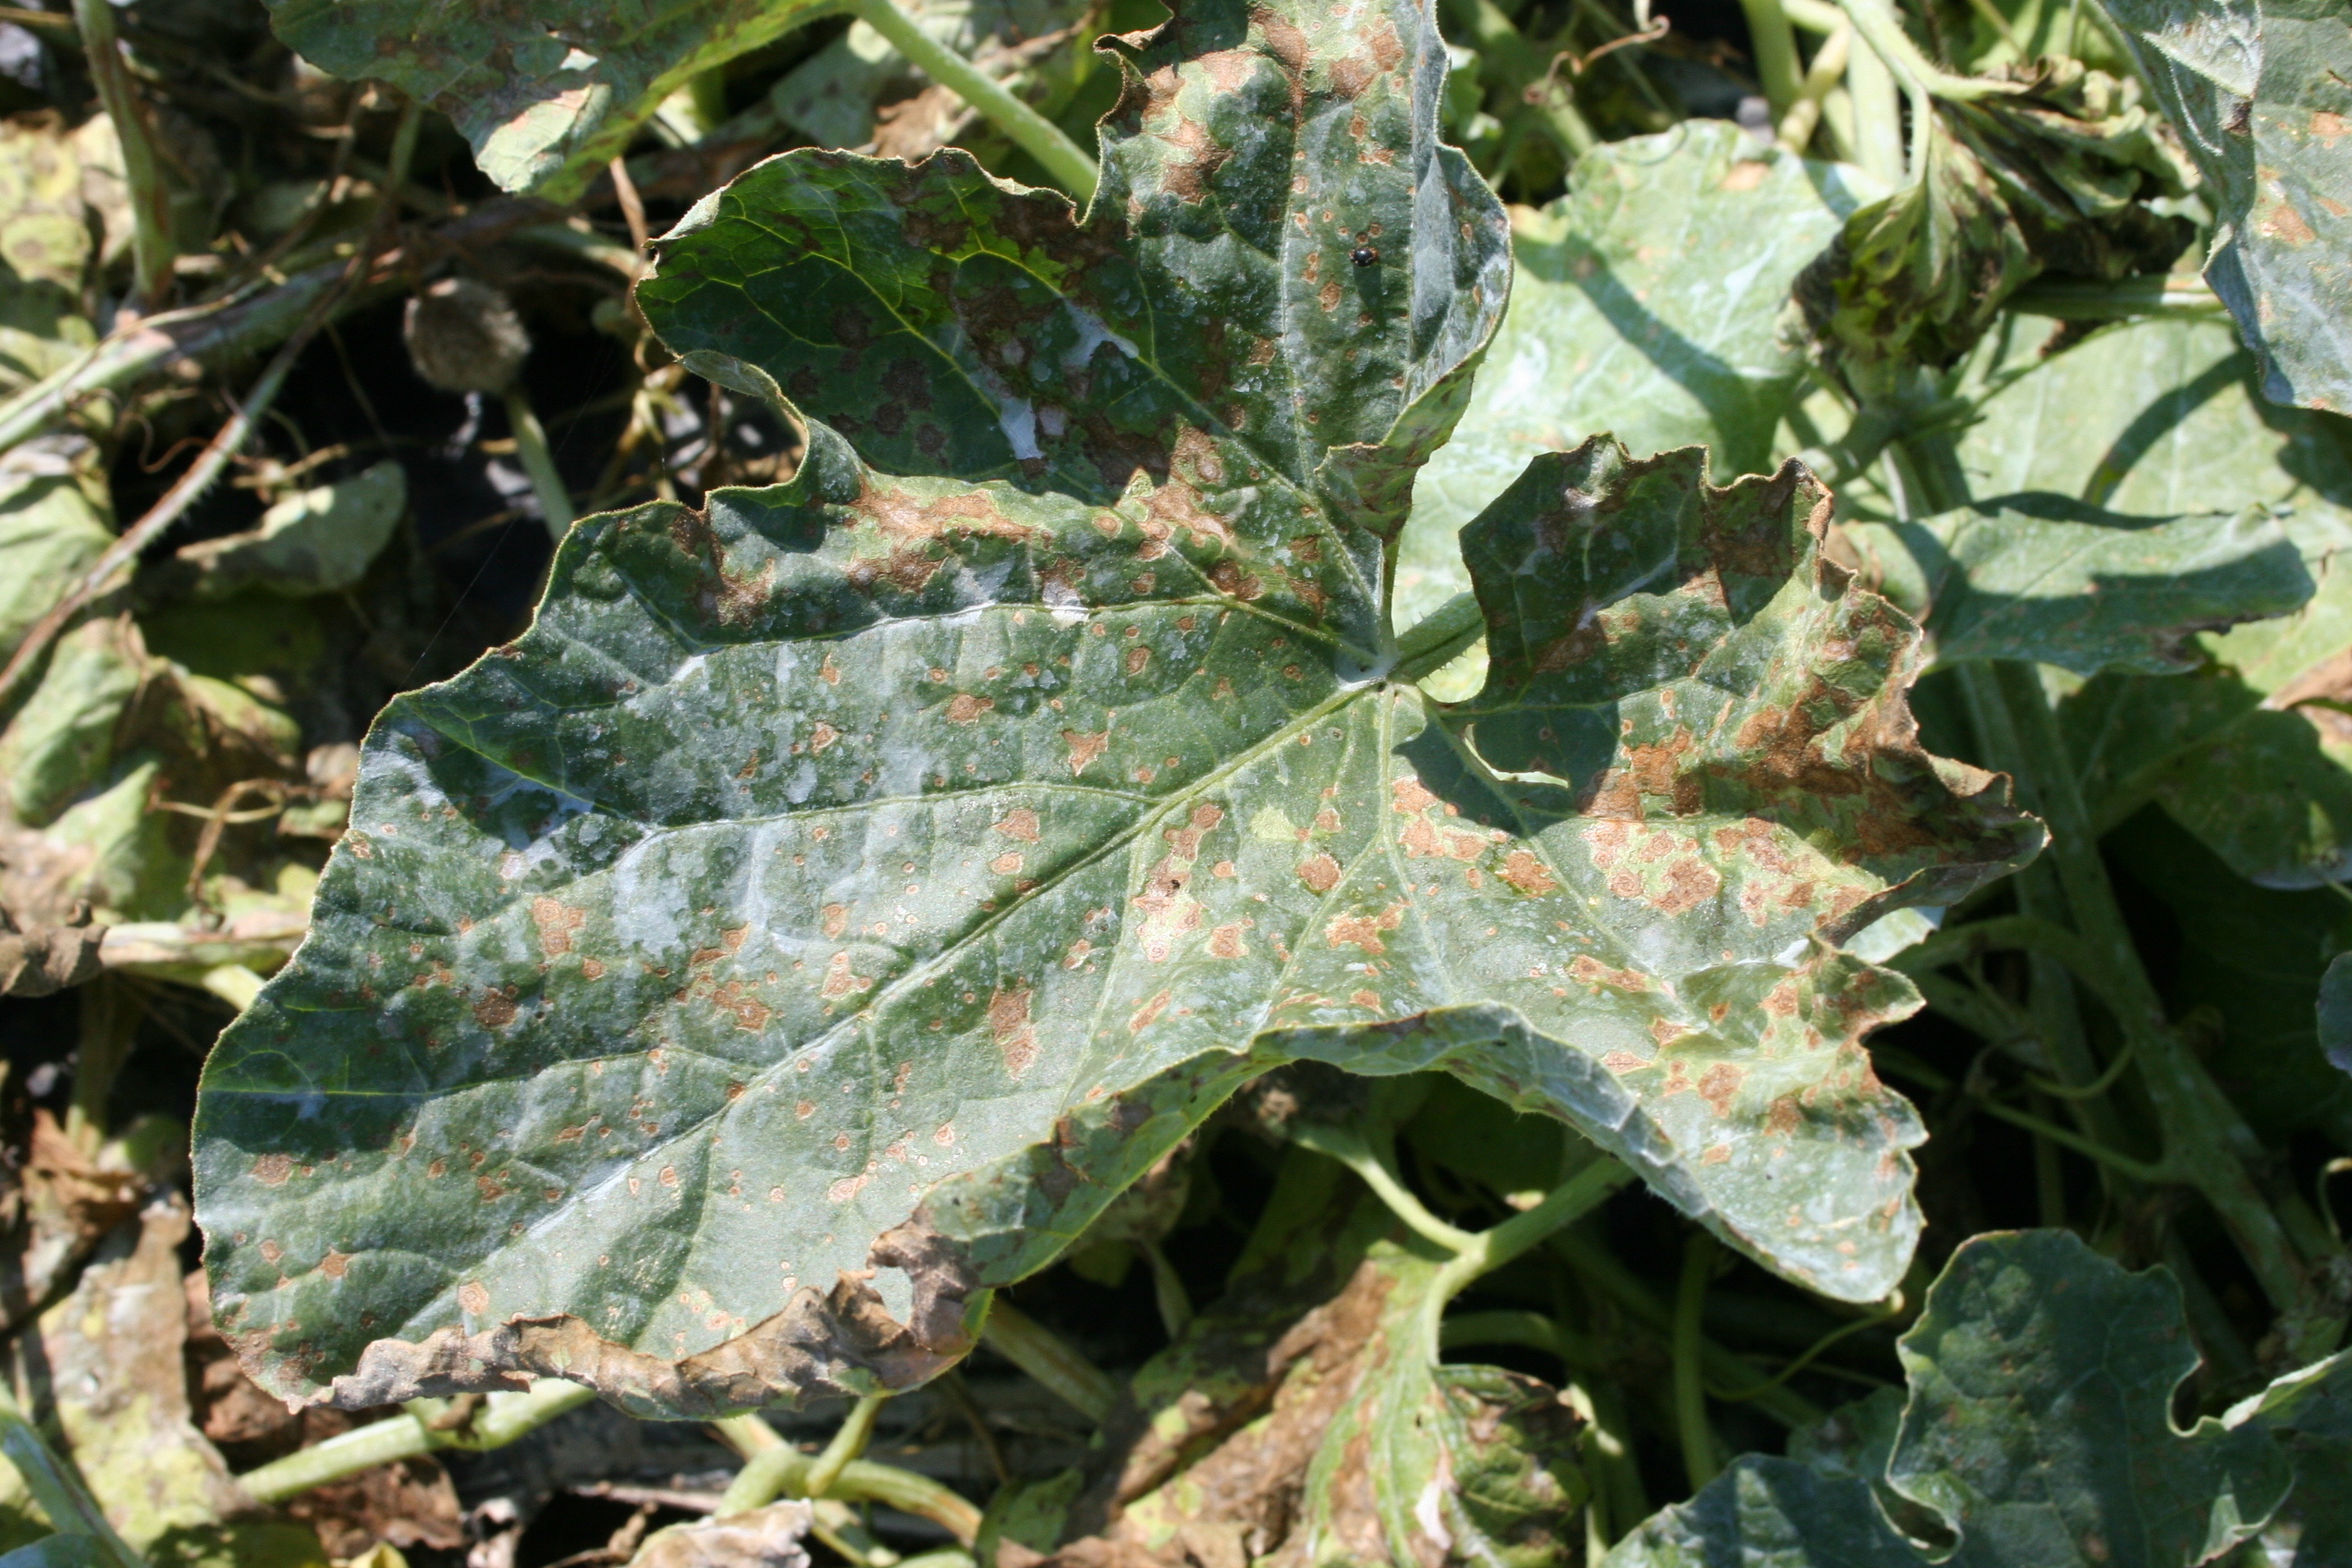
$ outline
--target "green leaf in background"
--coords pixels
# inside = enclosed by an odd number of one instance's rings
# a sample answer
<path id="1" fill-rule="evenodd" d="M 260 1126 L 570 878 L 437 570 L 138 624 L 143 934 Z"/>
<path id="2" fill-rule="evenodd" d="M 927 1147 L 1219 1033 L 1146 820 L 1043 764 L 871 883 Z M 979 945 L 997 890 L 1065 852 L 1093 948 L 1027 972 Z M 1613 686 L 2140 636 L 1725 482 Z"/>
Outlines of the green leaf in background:
<path id="1" fill-rule="evenodd" d="M 2275 401 L 2352 414 L 2352 21 L 2342 0 L 2231 0 L 2226 4 L 2183 4 L 2178 0 L 2109 0 L 2108 8 L 2125 35 L 2141 69 L 2205 177 L 2219 224 L 2205 276 L 2263 361 L 2263 391 Z"/>
<path id="2" fill-rule="evenodd" d="M 2183 677 L 2101 676 L 2064 704 L 2087 800 L 2102 831 L 2155 798 L 2241 874 L 2279 887 L 2310 886 L 2344 864 L 2352 826 L 2352 734 L 2331 708 L 2352 639 L 2352 580 L 2337 559 L 2352 542 L 2352 428 L 2336 416 L 2268 405 L 2253 390 L 2254 363 L 2223 320 L 2146 321 L 2112 326 L 2037 362 L 2037 322 L 2020 317 L 1993 348 L 1991 395 L 1959 444 L 1960 463 L 1974 494 L 2065 516 L 2068 502 L 2149 521 L 2260 505 L 2274 509 L 2318 588 L 2294 613 L 2199 636 L 2209 668 Z"/>
<path id="3" fill-rule="evenodd" d="M 1513 212 L 1515 272 L 1510 305 L 1455 435 L 1423 472 L 1399 559 L 1395 596 L 1399 624 L 1409 624 L 1468 586 L 1454 535 L 1540 452 L 1568 450 L 1597 433 L 1611 432 L 1636 455 L 1704 445 L 1718 481 L 1775 466 L 1774 430 L 1804 368 L 1801 355 L 1778 338 L 1775 324 L 1795 278 L 1868 192 L 1856 192 L 1857 170 L 1763 149 L 1729 122 L 1693 119 L 1667 133 L 1603 145 L 1575 165 L 1569 192 L 1540 212 Z"/>
<path id="4" fill-rule="evenodd" d="M 2207 1418 L 2182 1431 L 2170 1417 L 2173 1391 L 2196 1366 L 2176 1286 L 2162 1269 L 2131 1276 L 2064 1231 L 1977 1235 L 1962 1244 L 1929 1292 L 1923 1315 L 1899 1343 L 1910 1390 L 1883 1476 L 1892 1493 L 1931 1509 L 1958 1543 L 1949 1556 L 1931 1557 L 1892 1528 L 1868 1480 L 1843 1464 L 1820 1470 L 1795 1459 L 1744 1458 L 1688 1502 L 1663 1511 L 1611 1550 L 1607 1568 L 1728 1568 L 1766 1561 L 1790 1568 L 1893 1568 L 1939 1561 L 1958 1568 L 2194 1568 L 2259 1531 L 2293 1484 L 2290 1463 L 2269 1430 Z"/>
<path id="5" fill-rule="evenodd" d="M 2258 886 L 2232 869 L 2165 811 L 2150 807 L 2134 815 L 2103 838 L 2108 853 L 2134 878 L 2142 896 L 2169 913 L 2180 935 L 2176 954 L 2158 976 L 2168 1016 L 2184 1022 L 2211 1073 L 2266 1145 L 2285 1146 L 2298 1134 L 2311 1130 L 2352 1146 L 2352 1079 L 2330 1064 L 2318 1032 L 2317 1003 L 2321 980 L 2334 955 L 2352 947 L 2352 903 L 2330 888 L 2285 889 Z"/>
<path id="6" fill-rule="evenodd" d="M 299 490 L 267 508 L 254 529 L 184 546 L 153 582 L 159 591 L 180 591 L 196 599 L 222 599 L 251 587 L 294 598 L 355 587 L 390 538 L 407 507 L 405 471 L 388 459 L 336 483 Z"/>
<path id="7" fill-rule="evenodd" d="M 0 779 L 6 780 L 6 817 L 38 827 L 53 822 L 78 795 L 105 774 L 114 758 L 126 709 L 141 686 L 149 661 L 128 616 L 88 619 L 63 638 L 53 651 L 42 680 L 0 735 Z"/>
<path id="8" fill-rule="evenodd" d="M 1848 522 L 1841 526 L 1867 582 L 1923 624 L 1938 665 L 1985 659 L 2017 659 L 2056 665 L 2088 677 L 2108 668 L 2167 674 L 2204 662 L 2189 640 L 2196 631 L 2292 612 L 2310 598 L 2314 587 L 2299 553 L 2277 521 L 2260 509 L 2233 516 L 2191 516 L 2150 524 L 2073 508 L 2071 517 L 2035 516 L 2011 508 L 1981 508 L 1901 523 Z"/>
<path id="9" fill-rule="evenodd" d="M 1769 1267 L 1839 1297 L 1877 1299 L 1901 1277 L 1915 1238 L 1909 1108 L 1870 1074 L 1860 1035 L 1917 1004 L 1908 984 L 1825 945 L 1906 902 L 1947 902 L 2034 851 L 2040 829 L 1999 802 L 1994 779 L 1920 753 L 1903 707 L 1917 630 L 1818 559 L 1827 499 L 1795 471 L 1712 492 L 1693 450 L 1636 465 L 1605 444 L 1542 459 L 1475 525 L 1474 577 L 1501 654 L 1488 699 L 1451 714 L 1397 678 L 1379 589 L 1418 464 L 1446 438 L 1501 305 L 1509 259 L 1500 208 L 1435 132 L 1446 54 L 1416 6 L 1273 12 L 1215 0 L 1137 43 L 1094 211 L 989 180 L 954 153 L 912 167 L 814 152 L 774 159 L 696 207 L 638 298 L 670 347 L 731 385 L 776 389 L 811 416 L 809 455 L 790 484 L 583 521 L 565 543 L 533 630 L 457 681 L 398 700 L 378 722 L 304 950 L 214 1052 L 200 1109 L 199 1190 L 224 1330 L 276 1390 L 362 1404 L 533 1371 L 580 1378 L 635 1410 L 686 1413 L 922 1380 L 967 1348 L 966 1301 L 1047 1264 L 1104 1205 L 1252 1072 L 1303 1056 L 1379 1075 L 1441 1066 L 1512 1103 L 1570 1121 Z"/>
<path id="10" fill-rule="evenodd" d="M 2331 1062 L 2347 1073 L 2352 1073 L 2352 954 L 2340 954 L 2330 961 L 2320 983 L 2317 1006 L 2318 1040 Z"/>
<path id="11" fill-rule="evenodd" d="M 2229 1427 L 2257 1427 L 2275 1436 L 2295 1467 L 2296 1481 L 2287 1500 L 2262 1532 L 2258 1544 L 2270 1562 L 2290 1562 L 2296 1568 L 2342 1568 L 2352 1563 L 2352 1355 L 2342 1354 L 2281 1377 L 2267 1389 L 2233 1407 L 2223 1418 Z"/>
<path id="12" fill-rule="evenodd" d="M 671 94 L 698 74 L 778 38 L 825 10 L 826 0 L 659 0 L 616 6 L 606 0 L 545 0 L 522 7 L 481 0 L 269 0 L 272 25 L 282 42 L 321 68 L 349 79 L 381 78 L 451 117 L 472 146 L 481 170 L 505 190 L 535 192 L 558 202 L 573 200 Z"/>

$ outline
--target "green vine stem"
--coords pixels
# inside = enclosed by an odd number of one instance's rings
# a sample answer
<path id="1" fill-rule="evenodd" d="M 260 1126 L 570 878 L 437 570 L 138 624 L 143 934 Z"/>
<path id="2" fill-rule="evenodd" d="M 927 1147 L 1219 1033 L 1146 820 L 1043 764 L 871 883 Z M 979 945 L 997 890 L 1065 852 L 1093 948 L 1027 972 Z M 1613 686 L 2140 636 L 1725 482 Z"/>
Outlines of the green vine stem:
<path id="1" fill-rule="evenodd" d="M 208 488 L 243 447 L 277 394 L 299 356 L 325 319 L 340 289 L 319 298 L 213 439 L 150 510 L 118 537 L 30 631 L 0 671 L 0 713 L 7 710 L 21 684 L 40 662 L 49 645 L 87 605 L 134 563 L 142 551 L 163 535 Z"/>
<path id="2" fill-rule="evenodd" d="M 541 508 L 545 524 L 551 537 L 560 543 L 576 517 L 570 496 L 557 470 L 544 429 L 519 377 L 504 392 L 503 400 L 517 451 Z M 715 451 L 721 439 L 721 432 L 714 426 L 709 436 Z"/>
<path id="3" fill-rule="evenodd" d="M 1457 594 L 1397 636 L 1394 680 L 1415 681 L 1445 667 L 1486 635 L 1485 615 L 1474 594 L 1465 591 Z"/>
<path id="4" fill-rule="evenodd" d="M 51 1450 L 6 1394 L 0 1393 L 0 1453 L 16 1468 L 27 1489 L 59 1534 L 85 1536 L 96 1541 L 102 1554 L 120 1568 L 147 1568 L 144 1562 L 114 1528 L 77 1470 Z"/>
<path id="5" fill-rule="evenodd" d="M 1700 1230 L 1687 1237 L 1678 1287 L 1672 1329 L 1673 1403 L 1677 1435 L 1690 1489 L 1695 1493 L 1704 1488 L 1718 1474 L 1720 1465 L 1715 1439 L 1708 1421 L 1701 1352 L 1703 1304 L 1716 1262 L 1717 1243 L 1709 1233 Z"/>
<path id="6" fill-rule="evenodd" d="M 144 118 L 118 45 L 111 0 L 73 0 L 72 11 L 83 43 L 91 77 L 105 113 L 114 125 L 122 152 L 128 203 L 132 217 L 133 309 L 141 313 L 153 309 L 167 297 L 171 288 L 174 259 L 168 190 L 165 185 Z"/>
<path id="7" fill-rule="evenodd" d="M 991 1302 L 980 1341 L 1097 1424 L 1110 1412 L 1119 1396 L 1119 1386 L 1060 1337 L 1004 1300 L 1000 1292 Z"/>
<path id="8" fill-rule="evenodd" d="M 1742 0 L 1742 6 L 1749 30 L 1758 76 L 1770 109 L 1773 124 L 1778 125 L 1801 97 L 1804 84 L 1793 29 L 1781 0 Z"/>
<path id="9" fill-rule="evenodd" d="M 1894 77 L 1873 47 L 1850 51 L 1844 87 L 1852 105 L 1854 128 L 1853 143 L 1842 150 L 1858 165 L 1890 188 L 1900 183 L 1905 172 L 1900 105 Z"/>
<path id="10" fill-rule="evenodd" d="M 2199 1192 L 2219 1216 L 2275 1309 L 2285 1316 L 2297 1354 L 2325 1354 L 2339 1329 L 2304 1317 L 2313 1306 L 2309 1283 L 2287 1231 L 2247 1170 L 2246 1159 L 2260 1154 L 2259 1143 L 2168 1023 L 2117 903 L 2082 802 L 2069 752 L 2036 671 L 2029 666 L 2001 664 L 1961 670 L 1964 682 L 1982 688 L 1972 706 L 1998 710 L 2008 719 L 2015 753 L 1992 758 L 2015 775 L 2022 799 L 2051 825 L 2049 852 L 2076 927 L 2113 991 L 2108 1004 L 2135 1053 L 2138 1073 L 2156 1117 L 2165 1152 L 2158 1169 Z"/>
<path id="11" fill-rule="evenodd" d="M 1842 25 L 1819 47 L 1806 72 L 1797 98 L 1777 120 L 1775 141 L 1783 151 L 1804 154 L 1820 120 L 1829 93 L 1840 84 L 1849 62 L 1853 34 L 1850 25 Z"/>
<path id="12" fill-rule="evenodd" d="M 848 1464 L 862 1456 L 869 1443 L 879 1411 L 890 1396 L 887 1394 L 868 1394 L 859 1398 L 831 1440 L 810 1467 L 803 1483 L 810 1496 L 827 1496 Z"/>
<path id="13" fill-rule="evenodd" d="M 837 1501 L 876 1502 L 939 1524 L 964 1548 L 974 1544 L 982 1522 L 981 1510 L 937 1481 L 899 1467 L 863 1460 L 845 1462 L 824 1496 Z M 722 1434 L 741 1451 L 754 1450 L 721 1500 L 721 1514 L 763 1506 L 781 1495 L 810 1496 L 809 1478 L 820 1460 L 786 1442 L 755 1414 L 716 1423 Z M 764 1436 L 749 1430 L 756 1426 Z"/>
<path id="14" fill-rule="evenodd" d="M 469 1419 L 450 1420 L 458 1407 L 440 1400 L 411 1401 L 400 1415 L 351 1430 L 294 1452 L 238 1477 L 239 1486 L 259 1503 L 274 1504 L 365 1470 L 452 1448 L 481 1450 L 504 1446 L 595 1398 L 587 1386 L 545 1378 L 527 1392 L 492 1394 Z"/>
<path id="15" fill-rule="evenodd" d="M 1562 1231 L 1550 1239 L 1549 1245 L 1580 1282 L 1590 1287 L 1652 1329 L 1671 1332 L 1673 1314 L 1625 1266 L 1597 1243 L 1574 1231 Z M 1817 1425 L 1827 1417 L 1826 1410 L 1783 1386 L 1752 1398 L 1755 1409 L 1792 1430 Z M 1701 1366 L 1709 1383 L 1742 1390 L 1758 1379 L 1758 1369 L 1728 1349 L 1702 1336 L 1699 1350 Z"/>
<path id="16" fill-rule="evenodd" d="M 928 35 L 889 0 L 851 0 L 851 9 L 933 80 L 949 89 L 1013 140 L 1084 205 L 1094 195 L 1099 174 L 1094 160 L 1057 126 L 972 63 Z"/>
<path id="17" fill-rule="evenodd" d="M 1865 41 L 1915 96 L 1963 103 L 2012 95 L 2025 91 L 2024 83 L 1954 75 L 1942 69 L 1927 57 L 1883 0 L 1837 0 Z"/>
<path id="18" fill-rule="evenodd" d="M 1429 1211 L 1394 1172 L 1392 1154 L 1386 1146 L 1378 1148 L 1354 1132 L 1330 1124 L 1299 1121 L 1289 1129 L 1293 1144 L 1339 1161 L 1360 1179 L 1411 1231 L 1447 1252 L 1459 1256 L 1477 1241 L 1476 1233 L 1457 1228 Z"/>

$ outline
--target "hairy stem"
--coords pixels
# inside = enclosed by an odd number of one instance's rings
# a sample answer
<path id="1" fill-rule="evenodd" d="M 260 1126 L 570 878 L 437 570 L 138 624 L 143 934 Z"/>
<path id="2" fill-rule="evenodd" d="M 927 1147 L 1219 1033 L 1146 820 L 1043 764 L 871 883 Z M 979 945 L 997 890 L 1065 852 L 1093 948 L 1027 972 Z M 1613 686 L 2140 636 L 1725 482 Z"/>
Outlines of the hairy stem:
<path id="1" fill-rule="evenodd" d="M 878 1414 L 889 1396 L 886 1394 L 868 1394 L 858 1400 L 831 1440 L 811 1466 L 803 1482 L 809 1496 L 827 1496 L 848 1464 L 862 1456 L 869 1443 Z"/>
<path id="2" fill-rule="evenodd" d="M 1485 617 L 1474 594 L 1465 590 L 1397 636 L 1395 680 L 1415 681 L 1443 668 L 1486 635 Z"/>
<path id="3" fill-rule="evenodd" d="M 1591 1287 L 1653 1329 L 1671 1330 L 1673 1321 L 1672 1310 L 1661 1303 L 1623 1264 L 1588 1238 L 1571 1231 L 1553 1235 L 1549 1243 L 1580 1282 Z M 1828 1412 L 1783 1386 L 1754 1398 L 1754 1407 L 1791 1430 L 1819 1424 Z M 1731 1351 L 1701 1336 L 1699 1346 L 1701 1367 L 1708 1378 L 1722 1386 L 1743 1388 L 1757 1379 L 1758 1369 Z"/>
<path id="4" fill-rule="evenodd" d="M 1394 1171 L 1389 1150 L 1375 1147 L 1353 1132 L 1334 1125 L 1301 1121 L 1289 1129 L 1292 1143 L 1338 1161 L 1361 1179 L 1410 1230 L 1446 1251 L 1459 1256 L 1477 1241 L 1476 1234 L 1454 1226 L 1428 1211 Z"/>
<path id="5" fill-rule="evenodd" d="M 1855 136 L 1846 153 L 1868 172 L 1891 188 L 1900 183 L 1905 172 L 1900 102 L 1894 77 L 1874 47 L 1851 50 L 1844 85 L 1853 108 Z"/>
<path id="6" fill-rule="evenodd" d="M 92 600 L 110 586 L 117 575 L 133 565 L 141 553 L 165 533 L 208 488 L 242 447 L 282 386 L 295 361 L 325 318 L 334 292 L 315 302 L 300 325 L 248 391 L 244 401 L 187 471 L 139 521 L 118 537 L 32 628 L 0 672 L 0 712 L 6 711 L 51 643 Z"/>
<path id="7" fill-rule="evenodd" d="M 1079 198 L 1082 206 L 1091 201 L 1099 177 L 1095 161 L 1057 126 L 966 59 L 932 38 L 888 0 L 851 0 L 851 8 L 918 67 L 957 94 L 1036 159 L 1056 180 Z"/>
<path id="8" fill-rule="evenodd" d="M 1851 54 L 1852 31 L 1850 25 L 1843 25 L 1820 46 L 1807 71 L 1796 99 L 1778 119 L 1775 141 L 1783 151 L 1803 154 L 1821 119 L 1823 107 L 1829 93 L 1842 80 Z"/>

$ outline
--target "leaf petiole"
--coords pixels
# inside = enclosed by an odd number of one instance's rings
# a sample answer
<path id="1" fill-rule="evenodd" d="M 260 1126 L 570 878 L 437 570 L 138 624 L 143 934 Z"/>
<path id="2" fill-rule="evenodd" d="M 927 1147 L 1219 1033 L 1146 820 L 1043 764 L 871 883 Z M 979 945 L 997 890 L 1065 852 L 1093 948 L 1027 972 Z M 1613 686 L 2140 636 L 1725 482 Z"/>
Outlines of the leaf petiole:
<path id="1" fill-rule="evenodd" d="M 1091 201 L 1099 177 L 1095 161 L 1056 125 L 964 57 L 931 37 L 888 0 L 851 0 L 850 9 L 913 63 L 988 119 L 1039 162 L 1049 175 L 1078 198 L 1082 208 Z"/>
<path id="2" fill-rule="evenodd" d="M 1120 1394 L 1117 1385 L 1060 1337 L 1013 1306 L 998 1293 L 992 1299 L 981 1333 L 982 1341 L 1097 1424 L 1110 1412 Z"/>

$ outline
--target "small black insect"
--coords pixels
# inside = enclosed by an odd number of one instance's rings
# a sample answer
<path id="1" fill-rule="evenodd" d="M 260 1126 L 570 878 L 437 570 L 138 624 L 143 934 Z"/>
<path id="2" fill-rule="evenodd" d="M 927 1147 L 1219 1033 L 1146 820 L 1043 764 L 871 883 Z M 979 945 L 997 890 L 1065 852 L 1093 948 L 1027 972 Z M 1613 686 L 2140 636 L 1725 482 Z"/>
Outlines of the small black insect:
<path id="1" fill-rule="evenodd" d="M 1368 244 L 1357 247 L 1351 254 L 1351 260 L 1354 265 L 1360 268 L 1370 267 L 1378 263 L 1379 253 L 1377 248 Z"/>

